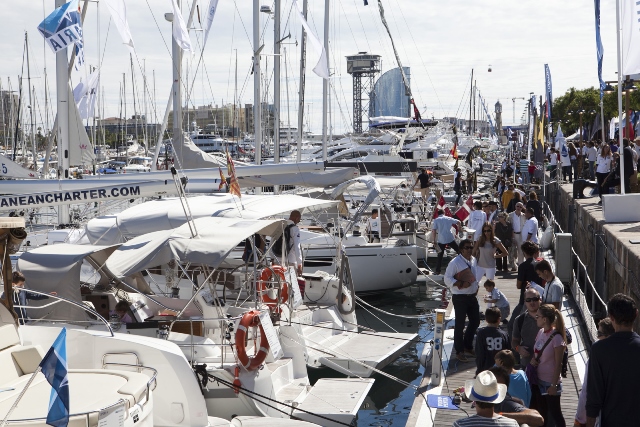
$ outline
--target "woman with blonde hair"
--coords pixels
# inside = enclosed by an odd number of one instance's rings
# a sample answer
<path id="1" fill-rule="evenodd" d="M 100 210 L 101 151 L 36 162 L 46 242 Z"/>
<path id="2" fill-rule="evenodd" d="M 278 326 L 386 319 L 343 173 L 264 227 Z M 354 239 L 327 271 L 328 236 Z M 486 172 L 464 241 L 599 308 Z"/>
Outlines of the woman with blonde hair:
<path id="1" fill-rule="evenodd" d="M 496 270 L 496 258 L 503 258 L 508 256 L 508 252 L 500 240 L 494 234 L 494 230 L 491 223 L 485 222 L 482 227 L 482 234 L 475 243 L 472 254 L 477 260 L 477 265 L 476 269 L 478 282 L 485 274 L 488 279 L 494 279 Z"/>
<path id="2" fill-rule="evenodd" d="M 529 364 L 537 367 L 537 379 L 529 378 L 529 382 L 533 383 L 531 407 L 536 409 L 542 414 L 548 414 L 545 418 L 545 426 L 548 425 L 548 418 L 553 418 L 557 427 L 565 427 L 566 423 L 561 409 L 560 398 L 562 391 L 561 372 L 563 358 L 567 340 L 564 321 L 560 311 L 550 304 L 543 304 L 535 316 L 537 324 L 540 329 L 536 337 L 534 348 L 534 356 Z"/>

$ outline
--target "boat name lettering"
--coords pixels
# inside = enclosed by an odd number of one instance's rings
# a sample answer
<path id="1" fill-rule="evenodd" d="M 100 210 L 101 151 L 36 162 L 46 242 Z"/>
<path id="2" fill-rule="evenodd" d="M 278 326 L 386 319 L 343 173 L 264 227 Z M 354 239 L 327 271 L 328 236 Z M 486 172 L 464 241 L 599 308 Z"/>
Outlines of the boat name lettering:
<path id="1" fill-rule="evenodd" d="M 110 198 L 141 196 L 141 191 L 140 186 L 129 186 L 115 187 L 106 189 L 102 188 L 85 190 L 69 191 L 63 191 L 48 193 L 43 193 L 26 196 L 4 196 L 0 197 L 0 208 L 9 207 L 26 207 L 51 204 L 69 202 L 98 200 Z"/>

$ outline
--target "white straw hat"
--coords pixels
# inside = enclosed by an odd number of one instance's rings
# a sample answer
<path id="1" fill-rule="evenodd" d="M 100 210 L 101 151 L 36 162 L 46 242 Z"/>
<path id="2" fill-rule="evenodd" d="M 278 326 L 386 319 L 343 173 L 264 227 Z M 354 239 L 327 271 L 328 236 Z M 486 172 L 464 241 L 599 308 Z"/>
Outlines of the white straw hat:
<path id="1" fill-rule="evenodd" d="M 493 373 L 489 371 L 484 371 L 479 373 L 475 379 L 466 381 L 465 386 L 465 393 L 470 400 L 496 404 L 503 401 L 507 392 L 507 386 L 503 384 L 498 384 L 498 383 Z"/>

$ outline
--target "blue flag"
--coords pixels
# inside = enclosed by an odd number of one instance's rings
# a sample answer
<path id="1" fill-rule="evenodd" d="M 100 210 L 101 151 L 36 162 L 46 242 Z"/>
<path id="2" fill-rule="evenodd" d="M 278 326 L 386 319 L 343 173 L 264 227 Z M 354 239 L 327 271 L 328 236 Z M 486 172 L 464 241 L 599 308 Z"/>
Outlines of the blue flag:
<path id="1" fill-rule="evenodd" d="M 552 84 L 550 70 L 548 64 L 544 64 L 545 72 L 545 86 L 546 108 L 546 114 L 548 121 L 551 121 L 552 115 Z"/>
<path id="2" fill-rule="evenodd" d="M 83 40 L 82 33 L 81 15 L 78 0 L 71 0 L 55 10 L 40 23 L 38 30 L 45 39 L 47 43 L 54 53 L 64 49 L 71 45 L 75 45 L 82 49 Z"/>
<path id="3" fill-rule="evenodd" d="M 606 85 L 602 78 L 603 47 L 600 32 L 600 0 L 594 0 L 595 18 L 595 26 L 597 54 L 598 70 L 598 76 L 600 84 L 600 99 L 602 100 L 604 94 L 604 90 Z"/>
<path id="4" fill-rule="evenodd" d="M 55 427 L 66 427 L 69 422 L 69 398 L 68 375 L 66 347 L 66 329 L 64 327 L 39 365 L 42 372 L 52 388 L 50 397 L 49 408 L 46 423 Z"/>

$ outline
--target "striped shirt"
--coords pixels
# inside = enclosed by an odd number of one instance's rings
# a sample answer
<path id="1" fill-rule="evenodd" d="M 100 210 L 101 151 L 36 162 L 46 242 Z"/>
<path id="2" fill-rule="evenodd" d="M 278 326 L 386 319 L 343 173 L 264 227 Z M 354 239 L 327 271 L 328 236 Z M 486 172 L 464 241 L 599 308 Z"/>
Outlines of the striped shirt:
<path id="1" fill-rule="evenodd" d="M 521 159 L 523 160 L 520 160 L 520 173 L 528 173 L 528 169 L 529 163 L 530 162 L 525 159 Z"/>
<path id="2" fill-rule="evenodd" d="M 501 416 L 496 414 L 493 418 L 482 417 L 478 415 L 474 415 L 470 417 L 464 418 L 454 421 L 453 427 L 492 427 L 496 426 L 501 427 L 519 427 L 519 424 L 515 420 Z"/>

